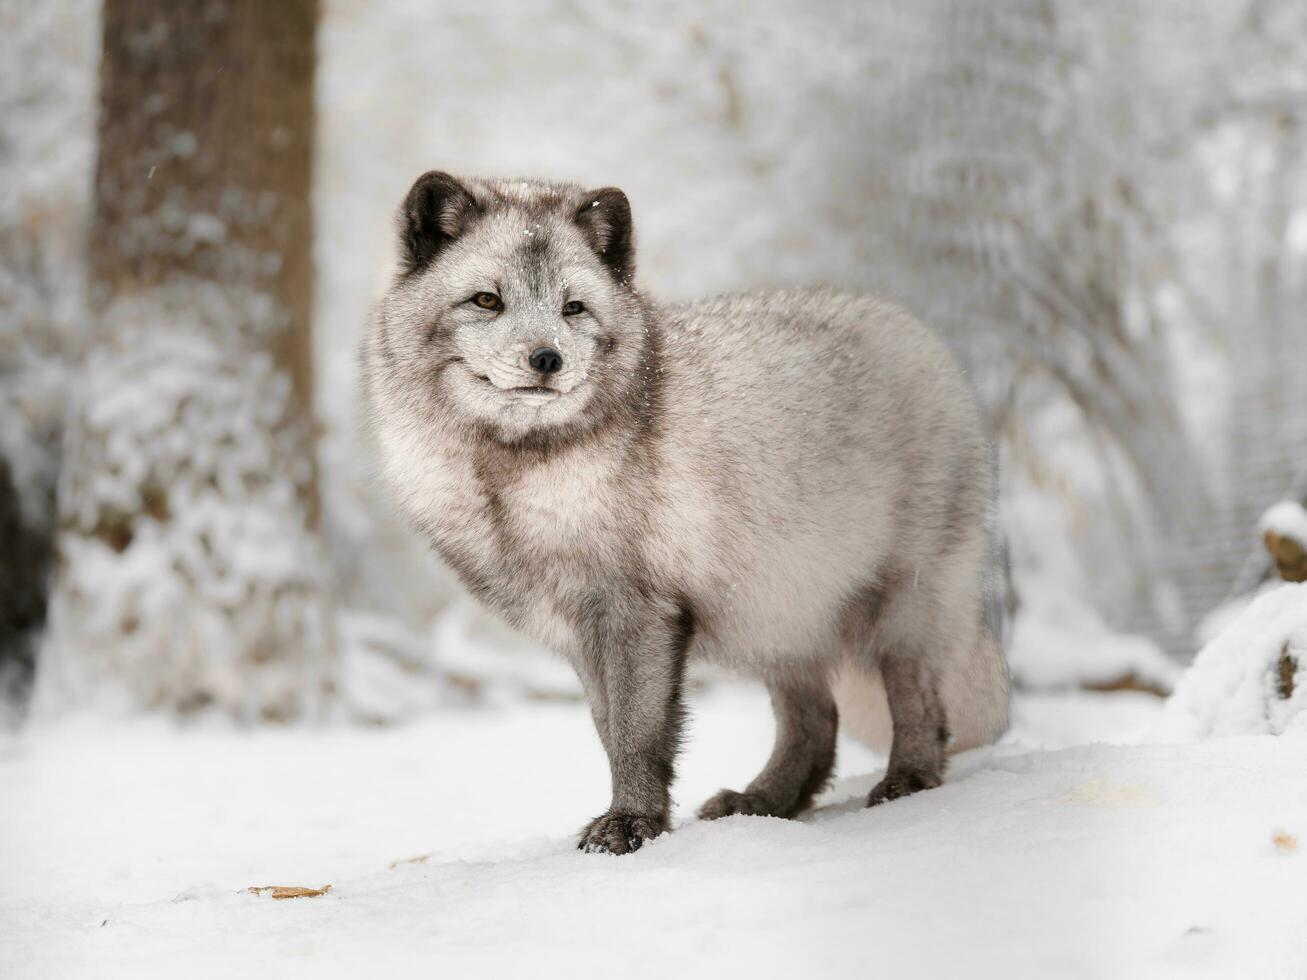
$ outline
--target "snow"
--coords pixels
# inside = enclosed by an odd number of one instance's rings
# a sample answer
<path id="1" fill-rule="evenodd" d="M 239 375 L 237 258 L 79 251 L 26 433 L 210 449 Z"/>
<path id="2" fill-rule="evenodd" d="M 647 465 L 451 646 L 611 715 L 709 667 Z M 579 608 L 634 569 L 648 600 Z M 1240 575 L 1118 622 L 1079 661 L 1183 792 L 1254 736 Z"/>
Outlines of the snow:
<path id="1" fill-rule="evenodd" d="M 1307 735 L 1307 582 L 1264 591 L 1200 652 L 1167 706 L 1162 731 L 1173 736 L 1193 738 L 1211 735 L 1283 733 L 1292 729 Z M 1293 691 L 1284 698 L 1281 658 L 1287 658 L 1287 676 Z"/>
<path id="2" fill-rule="evenodd" d="M 1054 689 L 1082 686 L 1106 686 L 1127 678 L 1152 689 L 1169 693 L 1183 669 L 1147 637 L 1113 631 L 1085 599 L 1065 590 L 1062 585 L 1033 578 L 1027 580 L 1021 594 L 1023 603 L 1013 622 L 1009 659 L 1012 675 L 1018 684 L 1029 689 Z"/>
<path id="3" fill-rule="evenodd" d="M 262 729 L 145 720 L 108 727 L 86 718 L 37 727 L 0 744 L 0 785 L 22 805 L 0 807 L 0 975 L 9 978 L 298 975 L 319 977 L 423 973 L 459 976 L 739 975 L 823 977 L 875 971 L 893 977 L 953 975 L 965 963 L 967 976 L 1227 976 L 1300 977 L 1307 968 L 1301 925 L 1307 913 L 1306 854 L 1292 845 L 1307 834 L 1302 732 L 1169 744 L 1124 744 L 1158 719 L 1160 701 L 1141 694 L 1073 694 L 1017 698 L 1013 731 L 999 747 L 958 758 L 944 787 L 872 810 L 861 806 L 884 761 L 851 742 L 841 744 L 840 778 L 811 816 L 798 822 L 740 816 L 710 825 L 692 820 L 693 808 L 722 785 L 740 785 L 769 751 L 770 713 L 761 688 L 731 684 L 697 694 L 677 792 L 679 827 L 630 857 L 585 855 L 573 850 L 574 832 L 606 803 L 608 777 L 599 744 L 581 704 L 524 702 L 482 709 L 449 709 L 407 726 Z M 280 902 L 242 892 L 249 885 L 330 885 L 325 897 Z"/>
<path id="4" fill-rule="evenodd" d="M 1019 446 L 1007 449 L 1000 472 L 1001 523 L 1009 539 L 1012 571 L 1018 603 L 1011 627 L 1008 658 L 1015 685 L 1028 689 L 1063 689 L 1087 686 L 1107 686 L 1132 676 L 1137 684 L 1165 693 L 1171 690 L 1182 669 L 1149 638 L 1112 629 L 1099 611 L 1106 580 L 1128 576 L 1088 576 L 1078 559 L 1091 545 L 1084 538 L 1102 534 L 1099 521 L 1079 522 L 1073 516 L 1085 510 L 1085 488 L 1094 482 L 1095 468 L 1056 413 L 1044 413 L 1042 420 L 1054 457 Z M 1051 466 L 1075 476 L 1073 483 L 1062 488 L 1046 469 Z M 1112 567 L 1111 546 L 1098 553 L 1098 565 Z"/>
<path id="5" fill-rule="evenodd" d="M 1269 531 L 1281 537 L 1289 538 L 1307 547 L 1307 508 L 1294 501 L 1283 501 L 1274 505 L 1265 512 L 1259 521 L 1258 528 L 1259 536 Z"/>
<path id="6" fill-rule="evenodd" d="M 426 633 L 410 629 L 394 617 L 357 610 L 343 610 L 337 616 L 341 645 L 341 669 L 339 684 L 346 715 L 357 722 L 390 723 L 415 719 L 434 709 L 474 705 L 503 706 L 527 700 L 581 702 L 583 694 L 577 675 L 564 661 L 526 643 L 465 596 L 437 615 Z"/>
<path id="7" fill-rule="evenodd" d="M 894 189 L 930 204 L 932 167 L 971 159 L 947 131 L 958 90 L 914 83 L 936 65 L 938 15 L 886 18 L 878 7 L 790 4 L 774 18 L 750 18 L 737 0 L 680 19 L 663 4 L 619 9 L 588 0 L 487 19 L 402 0 L 330 0 L 320 34 L 316 348 L 333 589 L 343 600 L 338 700 L 328 723 L 248 730 L 201 713 L 183 723 L 139 716 L 139 701 L 281 701 L 304 688 L 298 675 L 243 686 L 237 664 L 195 664 L 198 648 L 237 649 L 232 636 L 286 610 L 277 596 L 242 604 L 241 586 L 320 566 L 283 533 L 300 522 L 282 484 L 240 516 L 201 494 L 170 533 L 143 517 L 120 555 L 90 535 L 71 555 L 91 599 L 81 636 L 106 669 L 148 688 L 122 718 L 82 712 L 44 716 L 0 744 L 0 977 L 332 975 L 693 975 L 1076 976 L 1307 976 L 1305 740 L 1307 587 L 1286 586 L 1224 610 L 1217 635 L 1186 676 L 1148 640 L 1116 631 L 1097 613 L 1155 593 L 1173 637 L 1190 621 L 1152 540 L 1118 515 L 1140 510 L 1141 490 L 1118 477 L 1080 411 L 1025 370 L 1062 347 L 1031 345 L 988 377 L 1018 381 L 1013 431 L 1005 431 L 1004 508 L 1021 606 L 1015 622 L 1013 728 L 998 747 L 959 757 L 945 787 L 870 811 L 861 806 L 885 759 L 845 740 L 838 781 L 805 820 L 694 821 L 694 807 L 722 786 L 742 786 L 770 749 L 771 715 L 760 689 L 716 683 L 694 687 L 693 726 L 678 785 L 678 830 L 626 859 L 576 854 L 573 834 L 607 803 L 608 771 L 573 676 L 460 604 L 427 549 L 374 500 L 356 430 L 354 343 L 390 262 L 393 207 L 422 169 L 531 174 L 623 185 L 637 206 L 643 282 L 661 299 L 802 282 L 910 289 L 896 273 L 904 232 L 952 236 L 955 211 L 933 232 Z M 13 293 L 0 339 L 0 443 L 37 525 L 47 525 L 70 358 L 85 343 L 82 252 L 92 169 L 98 21 L 94 0 L 1 1 L 4 47 L 0 133 L 8 155 L 0 217 L 14 262 L 0 262 L 0 291 Z M 68 498 L 89 529 L 117 506 L 135 510 L 144 456 L 122 438 L 129 430 L 156 440 L 167 486 L 184 482 L 165 467 L 195 460 L 228 481 L 265 469 L 266 445 L 239 437 L 252 412 L 271 410 L 261 361 L 224 376 L 222 350 L 175 328 L 131 367 L 137 382 L 115 387 L 93 361 L 77 387 L 117 475 Z M 1197 323 L 1202 305 L 1221 323 L 1249 323 L 1221 270 L 1248 241 L 1263 210 L 1237 198 L 1189 210 L 1194 229 L 1172 229 L 1200 292 L 1131 272 L 1126 328 L 1148 322 L 1140 291 L 1157 287 L 1168 369 L 1125 375 L 1148 383 L 1175 372 L 1178 409 L 1212 479 L 1244 470 L 1224 465 L 1238 377 L 1224 333 Z M 160 569 L 177 557 L 189 564 L 206 599 L 244 614 L 180 644 L 165 635 L 188 596 Z M 1239 187 L 1262 180 L 1241 161 L 1272 148 L 1236 124 L 1199 141 Z M 192 242 L 220 242 L 229 231 L 222 216 L 173 210 Z M 243 892 L 249 885 L 333 885 L 326 897 L 278 903 Z M 1167 705 L 1145 694 L 1077 691 L 1126 676 L 1177 693 Z M 1261 526 L 1307 540 L 1307 511 L 1284 503 Z M 1074 202 L 1096 187 L 1057 165 L 1039 168 Z M 1283 650 L 1296 656 L 1293 696 L 1276 696 Z M 1056 194 L 1023 216 L 1052 228 L 1061 206 Z M 50 698 L 61 712 L 87 678 L 73 672 Z M 1085 64 L 1102 76 L 1123 46 L 1103 45 Z M 199 388 L 209 412 L 170 422 Z M 134 641 L 114 647 L 96 640 L 131 622 Z M 1044 78 L 976 48 L 996 71 Z M 225 542 L 221 563 L 194 549 L 202 537 Z M 1002 335 L 983 316 L 960 340 Z M 193 136 L 179 133 L 171 152 L 193 152 Z M 1006 110 L 1044 113 L 1043 97 Z M 1054 252 L 1085 260 L 1083 241 Z M 965 306 L 968 289 L 941 289 Z"/>
<path id="8" fill-rule="evenodd" d="M 1235 596 L 1220 604 L 1201 619 L 1194 632 L 1197 648 L 1205 647 L 1241 615 L 1261 595 L 1281 589 L 1287 584 L 1278 578 L 1269 578 L 1250 593 Z"/>

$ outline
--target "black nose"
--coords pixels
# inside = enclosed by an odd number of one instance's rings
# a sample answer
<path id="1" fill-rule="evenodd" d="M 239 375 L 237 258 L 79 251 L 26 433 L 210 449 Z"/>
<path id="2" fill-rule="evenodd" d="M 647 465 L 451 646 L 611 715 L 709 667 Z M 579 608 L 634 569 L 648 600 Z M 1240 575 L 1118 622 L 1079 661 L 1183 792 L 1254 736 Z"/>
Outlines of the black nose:
<path id="1" fill-rule="evenodd" d="M 529 356 L 529 363 L 532 369 L 543 374 L 549 375 L 558 372 L 562 367 L 562 356 L 558 351 L 547 346 L 535 349 Z"/>

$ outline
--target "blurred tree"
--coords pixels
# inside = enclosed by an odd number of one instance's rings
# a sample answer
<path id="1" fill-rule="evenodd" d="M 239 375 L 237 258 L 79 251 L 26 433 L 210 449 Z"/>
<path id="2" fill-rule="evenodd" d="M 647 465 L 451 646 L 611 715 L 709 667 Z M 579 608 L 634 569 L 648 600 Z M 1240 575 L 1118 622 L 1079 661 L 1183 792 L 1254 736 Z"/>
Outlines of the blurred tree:
<path id="1" fill-rule="evenodd" d="M 1224 149 L 1224 193 L 1213 202 L 1223 241 L 1219 267 L 1209 279 L 1208 303 L 1221 312 L 1231 353 L 1231 411 L 1226 499 L 1222 523 L 1211 531 L 1226 551 L 1248 555 L 1230 593 L 1249 590 L 1271 570 L 1260 544 L 1248 549 L 1248 530 L 1270 503 L 1307 494 L 1307 390 L 1302 368 L 1307 359 L 1307 276 L 1303 259 L 1307 246 L 1302 206 L 1307 197 L 1307 6 L 1295 0 L 1251 0 L 1241 14 L 1229 43 L 1221 48 L 1199 120 L 1202 138 Z"/>
<path id="2" fill-rule="evenodd" d="M 149 0 L 106 0 L 103 11 L 99 144 L 88 277 L 95 331 L 67 443 L 68 457 L 59 490 L 60 535 L 49 664 L 42 664 L 41 691 L 55 699 L 120 681 L 137 701 L 182 710 L 212 703 L 243 717 L 289 718 L 312 706 L 328 682 L 331 640 L 319 535 L 312 433 L 310 319 L 312 243 L 310 195 L 314 128 L 315 0 L 216 0 L 204 4 Z"/>
<path id="3" fill-rule="evenodd" d="M 69 376 L 84 334 L 84 264 L 93 146 L 94 73 L 90 66 L 99 43 L 96 0 L 54 0 L 36 5 L 20 0 L 0 0 L 0 219 L 0 724 L 20 718 L 30 687 L 34 658 L 45 618 L 54 529 L 55 492 Z"/>
<path id="4" fill-rule="evenodd" d="M 923 55 L 907 60 L 873 109 L 876 140 L 870 147 L 866 197 L 878 210 L 865 223 L 883 234 L 882 285 L 947 333 L 975 379 L 994 439 L 1001 441 L 1015 478 L 1060 491 L 1068 510 L 1099 493 L 1131 532 L 1092 536 L 1082 556 L 1090 567 L 1109 563 L 1134 575 L 1117 575 L 1095 598 L 1131 602 L 1151 589 L 1149 548 L 1175 528 L 1192 527 L 1191 511 L 1202 508 L 1203 485 L 1180 413 L 1170 348 L 1163 342 L 1150 281 L 1167 241 L 1169 213 L 1182 175 L 1159 152 L 1164 126 L 1157 73 L 1141 69 L 1142 43 L 1130 38 L 1144 19 L 1133 5 L 1095 7 L 1090 13 L 1058 0 L 1007 0 L 991 4 L 936 0 L 910 8 Z M 1057 431 L 1051 442 L 1083 446 L 1069 479 L 1047 451 L 1049 427 Z M 1040 551 L 1067 547 L 1053 536 L 1027 544 Z"/>
<path id="5" fill-rule="evenodd" d="M 1061 0 L 1006 0 L 990 4 L 934 0 L 910 8 L 925 53 L 887 84 L 866 125 L 876 132 L 862 198 L 877 209 L 864 223 L 884 230 L 881 288 L 902 298 L 947 332 L 970 367 L 1015 477 L 1057 495 L 1083 529 L 1075 542 L 1095 596 L 1115 625 L 1148 632 L 1176 652 L 1191 652 L 1192 628 L 1236 583 L 1256 514 L 1289 491 L 1307 428 L 1303 385 L 1289 379 L 1307 351 L 1293 207 L 1302 199 L 1304 6 L 1294 0 L 1226 0 L 1085 5 Z M 1040 539 L 1024 550 L 1058 550 L 1063 542 Z"/>

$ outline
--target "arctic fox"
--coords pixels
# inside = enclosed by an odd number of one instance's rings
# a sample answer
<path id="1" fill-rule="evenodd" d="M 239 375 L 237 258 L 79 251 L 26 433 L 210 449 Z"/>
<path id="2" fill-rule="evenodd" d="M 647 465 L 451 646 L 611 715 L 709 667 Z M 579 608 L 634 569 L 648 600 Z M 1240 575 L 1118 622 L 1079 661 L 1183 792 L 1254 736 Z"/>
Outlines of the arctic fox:
<path id="1" fill-rule="evenodd" d="M 821 290 L 734 295 L 688 306 L 659 307 L 636 288 L 632 216 L 622 191 L 543 182 L 466 179 L 431 171 L 416 180 L 399 213 L 400 267 L 361 347 L 365 396 L 385 475 L 408 513 L 473 593 L 522 631 L 566 657 L 580 676 L 612 773 L 612 805 L 579 835 L 583 850 L 625 853 L 669 829 L 669 791 L 683 718 L 682 689 L 687 660 L 701 659 L 758 677 L 769 690 L 776 717 L 775 747 L 763 771 L 742 791 L 722 790 L 698 811 L 707 820 L 733 814 L 796 815 L 827 785 L 835 762 L 838 690 L 845 705 L 886 698 L 893 728 L 888 770 L 867 801 L 872 805 L 940 784 L 949 751 L 993 740 L 1007 724 L 1007 676 L 1001 652 L 983 623 L 990 468 L 972 396 L 944 346 L 914 318 L 888 303 Z"/>

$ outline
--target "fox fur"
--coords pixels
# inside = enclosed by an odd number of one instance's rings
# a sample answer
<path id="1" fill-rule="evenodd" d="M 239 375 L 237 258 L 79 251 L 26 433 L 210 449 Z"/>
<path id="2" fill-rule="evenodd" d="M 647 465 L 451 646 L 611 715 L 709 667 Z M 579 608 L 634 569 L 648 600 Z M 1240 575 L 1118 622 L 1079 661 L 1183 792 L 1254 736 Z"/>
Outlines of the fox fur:
<path id="1" fill-rule="evenodd" d="M 983 608 L 991 568 L 989 459 L 971 392 L 945 346 L 922 324 L 891 303 L 821 289 L 727 296 L 691 305 L 659 306 L 635 287 L 634 233 L 629 203 L 621 190 L 532 181 L 464 179 L 433 171 L 419 178 L 400 207 L 400 271 L 377 308 L 361 351 L 365 397 L 383 471 L 406 512 L 475 595 L 516 627 L 569 660 L 579 674 L 612 769 L 611 807 L 582 830 L 579 847 L 623 854 L 669 828 L 670 787 L 683 719 L 682 688 L 687 662 L 702 660 L 755 677 L 768 687 L 776 716 L 775 749 L 763 770 L 743 791 L 722 790 L 699 810 L 708 820 L 736 813 L 792 816 L 807 807 L 831 778 L 840 713 L 864 736 L 891 736 L 888 770 L 867 801 L 874 804 L 940 784 L 949 752 L 991 741 L 1006 727 L 1007 669 Z"/>

